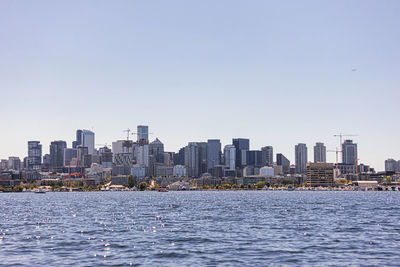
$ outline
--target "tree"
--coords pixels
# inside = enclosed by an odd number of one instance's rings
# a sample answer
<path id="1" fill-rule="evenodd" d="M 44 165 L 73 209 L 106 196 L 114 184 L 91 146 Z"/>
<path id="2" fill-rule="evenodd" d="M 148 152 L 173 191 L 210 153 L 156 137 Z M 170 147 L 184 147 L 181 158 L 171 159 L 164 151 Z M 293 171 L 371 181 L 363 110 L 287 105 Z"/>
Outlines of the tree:
<path id="1" fill-rule="evenodd" d="M 264 188 L 265 185 L 266 187 L 266 182 L 261 181 L 256 183 L 256 188 L 259 190 Z"/>
<path id="2" fill-rule="evenodd" d="M 148 185 L 146 182 L 141 182 L 139 185 L 139 191 L 143 191 L 147 189 Z"/>
<path id="3" fill-rule="evenodd" d="M 134 188 L 132 187 L 136 186 L 136 179 L 133 175 L 129 175 L 128 178 L 128 187 L 130 188 Z"/>

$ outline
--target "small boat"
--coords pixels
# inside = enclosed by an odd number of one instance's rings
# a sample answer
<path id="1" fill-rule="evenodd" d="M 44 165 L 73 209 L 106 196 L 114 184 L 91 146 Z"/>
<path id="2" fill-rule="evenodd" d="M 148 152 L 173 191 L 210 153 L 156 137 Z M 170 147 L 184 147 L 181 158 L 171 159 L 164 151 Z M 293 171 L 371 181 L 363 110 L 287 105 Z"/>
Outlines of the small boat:
<path id="1" fill-rule="evenodd" d="M 37 189 L 37 190 L 32 191 L 35 193 L 42 194 L 46 193 L 47 192 L 41 189 Z"/>
<path id="2" fill-rule="evenodd" d="M 160 192 L 168 192 L 168 189 L 166 188 L 158 188 L 157 191 Z"/>

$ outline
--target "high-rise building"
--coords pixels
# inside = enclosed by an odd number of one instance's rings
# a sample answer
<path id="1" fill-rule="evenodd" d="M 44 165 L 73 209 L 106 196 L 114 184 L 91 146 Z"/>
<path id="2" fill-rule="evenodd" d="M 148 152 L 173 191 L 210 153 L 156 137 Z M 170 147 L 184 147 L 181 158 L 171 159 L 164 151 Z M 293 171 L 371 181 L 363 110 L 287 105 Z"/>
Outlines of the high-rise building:
<path id="1" fill-rule="evenodd" d="M 244 165 L 249 166 L 257 167 L 259 168 L 263 166 L 262 157 L 262 151 L 258 150 L 249 150 L 251 151 L 246 151 L 246 164 Z M 242 161 L 244 157 L 242 155 Z M 244 163 L 243 160 L 242 163 Z"/>
<path id="2" fill-rule="evenodd" d="M 235 147 L 236 151 L 236 161 L 235 165 L 237 168 L 241 168 L 243 167 L 242 162 L 242 150 L 247 151 L 249 150 L 249 139 L 241 138 L 235 138 L 237 139 L 232 139 L 232 143 Z"/>
<path id="3" fill-rule="evenodd" d="M 354 144 L 352 140 L 345 140 L 343 144 L 342 145 L 342 163 L 346 165 L 355 165 L 357 161 L 358 154 L 357 153 L 357 145 L 355 142 Z"/>
<path id="4" fill-rule="evenodd" d="M 322 163 L 326 163 L 326 148 L 324 144 L 325 143 L 320 143 L 318 141 L 314 147 L 314 163 L 318 163 L 318 162 Z"/>
<path id="5" fill-rule="evenodd" d="M 277 164 L 278 166 L 282 166 L 282 170 L 284 174 L 289 174 L 290 172 L 290 162 L 283 154 L 279 153 L 277 155 Z"/>
<path id="6" fill-rule="evenodd" d="M 388 172 L 395 172 L 399 171 L 398 166 L 398 162 L 396 160 L 392 159 L 389 159 L 385 160 L 385 171 Z"/>
<path id="7" fill-rule="evenodd" d="M 88 154 L 92 154 L 91 155 L 95 154 L 95 133 L 91 131 L 87 130 L 82 130 L 82 138 L 81 136 L 82 141 L 81 146 L 89 148 L 88 149 Z"/>
<path id="8" fill-rule="evenodd" d="M 67 146 L 65 141 L 52 141 L 50 145 L 50 169 L 54 170 L 55 171 L 61 171 L 64 165 L 64 150 Z"/>
<path id="9" fill-rule="evenodd" d="M 14 170 L 19 171 L 21 168 L 21 161 L 19 157 L 9 157 L 8 160 L 8 169 L 10 170 Z"/>
<path id="10" fill-rule="evenodd" d="M 299 143 L 299 144 L 295 146 L 295 159 L 296 173 L 299 174 L 306 174 L 306 165 L 308 160 L 307 155 L 307 148 L 306 144 L 302 143 Z"/>
<path id="11" fill-rule="evenodd" d="M 41 169 L 42 157 L 42 146 L 39 141 L 28 141 L 28 151 L 27 168 L 30 170 L 39 170 Z"/>
<path id="12" fill-rule="evenodd" d="M 179 152 L 174 154 L 174 160 L 173 158 L 174 164 L 175 165 L 180 165 L 184 166 L 185 164 L 185 147 L 184 147 L 180 149 Z"/>
<path id="13" fill-rule="evenodd" d="M 206 173 L 208 172 L 207 165 L 207 142 L 197 142 L 198 156 L 198 161 L 199 161 L 198 165 L 199 171 L 199 176 L 204 173 Z"/>
<path id="14" fill-rule="evenodd" d="M 149 138 L 148 126 L 142 125 L 138 125 L 137 128 L 137 141 L 139 142 L 143 141 L 148 142 Z"/>
<path id="15" fill-rule="evenodd" d="M 262 166 L 273 166 L 273 147 L 271 146 L 266 146 L 261 148 L 262 154 Z"/>
<path id="16" fill-rule="evenodd" d="M 147 145 L 137 146 L 136 162 L 138 165 L 146 167 L 149 167 L 149 145 Z"/>
<path id="17" fill-rule="evenodd" d="M 164 163 L 164 145 L 157 137 L 154 141 L 149 144 L 149 155 L 154 156 L 155 162 L 158 163 Z"/>
<path id="18" fill-rule="evenodd" d="M 74 148 L 65 148 L 64 151 L 63 159 L 64 161 L 63 165 L 66 167 L 71 165 L 71 162 L 73 158 L 78 159 L 78 149 Z"/>
<path id="19" fill-rule="evenodd" d="M 73 141 L 72 146 L 73 148 L 77 148 L 77 147 L 82 145 L 82 130 L 78 129 L 76 132 L 76 141 Z"/>
<path id="20" fill-rule="evenodd" d="M 219 139 L 209 139 L 207 142 L 207 169 L 209 173 L 212 173 L 215 166 L 220 164 L 221 152 L 221 144 Z"/>
<path id="21" fill-rule="evenodd" d="M 112 168 L 113 156 L 112 150 L 107 147 L 104 147 L 99 149 L 100 157 L 100 161 L 103 168 Z"/>
<path id="22" fill-rule="evenodd" d="M 236 158 L 236 149 L 234 145 L 226 145 L 224 148 L 224 159 L 226 168 L 233 170 L 235 170 Z"/>
<path id="23" fill-rule="evenodd" d="M 198 150 L 198 146 L 196 142 L 189 142 L 187 147 L 186 145 L 185 150 L 185 165 L 187 169 L 189 178 L 190 177 L 198 177 L 199 175 L 199 169 Z"/>
<path id="24" fill-rule="evenodd" d="M 333 186 L 334 182 L 334 164 L 332 163 L 313 163 L 309 162 L 308 164 L 307 162 L 307 184 L 310 186 Z"/>

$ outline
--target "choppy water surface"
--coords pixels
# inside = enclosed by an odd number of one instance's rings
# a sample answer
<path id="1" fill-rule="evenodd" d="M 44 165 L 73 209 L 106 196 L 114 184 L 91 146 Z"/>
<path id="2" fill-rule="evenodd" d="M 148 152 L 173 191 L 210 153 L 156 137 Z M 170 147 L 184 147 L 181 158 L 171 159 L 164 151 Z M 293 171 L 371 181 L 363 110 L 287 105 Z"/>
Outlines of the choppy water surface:
<path id="1" fill-rule="evenodd" d="M 233 265 L 239 266 L 276 265 L 399 265 L 400 259 L 400 192 L 273 192 L 269 191 L 245 192 L 231 192 L 91 192 L 32 194 L 34 193 L 0 194 L 0 264 L 13 265 L 79 265 L 83 266 L 100 265 Z"/>

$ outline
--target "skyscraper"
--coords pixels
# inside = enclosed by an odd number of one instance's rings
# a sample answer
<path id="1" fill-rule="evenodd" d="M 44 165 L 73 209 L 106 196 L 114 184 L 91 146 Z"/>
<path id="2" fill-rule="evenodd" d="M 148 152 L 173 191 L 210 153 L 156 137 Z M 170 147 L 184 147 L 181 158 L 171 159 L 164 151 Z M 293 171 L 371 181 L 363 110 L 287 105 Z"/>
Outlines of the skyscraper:
<path id="1" fill-rule="evenodd" d="M 95 152 L 95 136 L 94 132 L 87 130 L 82 130 L 81 141 L 81 146 L 89 148 L 88 149 L 88 154 L 94 154 Z"/>
<path id="2" fill-rule="evenodd" d="M 19 157 L 9 157 L 8 160 L 8 169 L 13 170 L 19 171 L 21 167 L 21 161 Z"/>
<path id="3" fill-rule="evenodd" d="M 224 148 L 224 159 L 226 168 L 230 169 L 231 170 L 235 170 L 236 158 L 236 149 L 234 145 L 226 145 Z"/>
<path id="4" fill-rule="evenodd" d="M 164 163 L 164 145 L 157 137 L 154 141 L 149 144 L 149 155 L 154 156 L 156 164 L 157 163 Z"/>
<path id="5" fill-rule="evenodd" d="M 42 146 L 39 141 L 28 141 L 28 159 L 27 166 L 29 170 L 39 170 L 41 169 L 42 157 Z"/>
<path id="6" fill-rule="evenodd" d="M 282 170 L 284 174 L 289 174 L 290 172 L 290 162 L 283 154 L 279 153 L 277 155 L 277 164 L 278 166 L 282 166 Z"/>
<path id="7" fill-rule="evenodd" d="M 198 161 L 199 161 L 198 165 L 199 171 L 199 175 L 203 174 L 208 172 L 207 165 L 207 142 L 197 142 L 198 156 Z"/>
<path id="8" fill-rule="evenodd" d="M 346 165 L 355 165 L 357 161 L 358 154 L 357 153 L 357 145 L 355 142 L 354 144 L 352 140 L 345 140 L 343 144 L 342 145 L 342 163 Z"/>
<path id="9" fill-rule="evenodd" d="M 273 147 L 271 146 L 266 146 L 261 148 L 262 154 L 262 166 L 273 166 Z"/>
<path id="10" fill-rule="evenodd" d="M 392 159 L 389 159 L 385 160 L 385 171 L 388 172 L 395 172 L 399 171 L 398 168 L 398 162 L 396 160 Z"/>
<path id="11" fill-rule="evenodd" d="M 64 151 L 63 159 L 64 161 L 63 165 L 66 167 L 66 166 L 70 166 L 71 164 L 72 159 L 74 159 L 74 157 L 77 161 L 78 157 L 78 149 L 74 148 L 65 148 Z"/>
<path id="12" fill-rule="evenodd" d="M 263 166 L 262 155 L 262 151 L 258 150 L 249 150 L 251 151 L 246 151 L 246 166 L 261 167 Z M 244 163 L 243 158 L 243 154 L 242 157 L 242 164 Z"/>
<path id="13" fill-rule="evenodd" d="M 318 141 L 314 147 L 314 163 L 326 163 L 326 146 L 325 148 L 324 143 L 320 143 Z"/>
<path id="14" fill-rule="evenodd" d="M 185 165 L 187 168 L 189 178 L 190 177 L 198 177 L 199 175 L 199 168 L 198 151 L 198 147 L 196 142 L 189 142 L 187 147 L 186 145 L 185 150 Z"/>
<path id="15" fill-rule="evenodd" d="M 73 141 L 72 146 L 73 148 L 77 148 L 77 147 L 82 145 L 82 130 L 78 129 L 76 132 L 76 141 Z"/>
<path id="16" fill-rule="evenodd" d="M 235 138 L 237 139 L 232 139 L 232 143 L 235 147 L 236 151 L 236 161 L 235 166 L 239 168 L 243 167 L 242 164 L 242 151 L 248 151 L 249 149 L 249 139 L 241 138 Z"/>
<path id="17" fill-rule="evenodd" d="M 149 134 L 148 130 L 148 126 L 142 125 L 138 125 L 137 128 L 137 141 L 140 142 L 147 142 L 147 144 L 149 140 L 148 136 Z"/>
<path id="18" fill-rule="evenodd" d="M 306 144 L 303 143 L 299 143 L 299 144 L 295 146 L 295 159 L 296 173 L 299 174 L 306 174 L 306 165 L 308 160 L 307 157 L 307 148 Z"/>
<path id="19" fill-rule="evenodd" d="M 137 146 L 136 163 L 138 164 L 145 167 L 149 167 L 149 145 L 147 145 Z"/>
<path id="20" fill-rule="evenodd" d="M 67 146 L 65 141 L 52 141 L 50 145 L 50 169 L 54 170 L 55 171 L 61 171 L 64 165 L 64 150 Z"/>
<path id="21" fill-rule="evenodd" d="M 209 173 L 212 173 L 215 166 L 220 164 L 221 152 L 221 144 L 219 139 L 209 139 L 207 142 L 207 169 Z"/>

